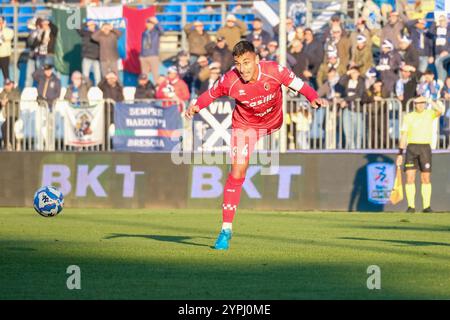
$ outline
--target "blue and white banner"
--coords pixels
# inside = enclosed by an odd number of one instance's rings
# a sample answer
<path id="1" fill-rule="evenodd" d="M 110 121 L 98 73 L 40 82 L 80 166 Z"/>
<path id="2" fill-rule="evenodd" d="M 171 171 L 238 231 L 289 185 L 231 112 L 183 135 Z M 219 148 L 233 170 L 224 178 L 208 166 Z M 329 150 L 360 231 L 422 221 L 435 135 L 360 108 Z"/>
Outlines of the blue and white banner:
<path id="1" fill-rule="evenodd" d="M 395 165 L 390 163 L 380 162 L 372 163 L 367 165 L 367 175 L 368 197 L 368 201 L 375 204 L 385 204 L 389 203 L 390 194 L 392 189 L 393 189 L 395 177 Z"/>
<path id="2" fill-rule="evenodd" d="M 174 149 L 176 145 L 180 143 L 182 127 L 182 120 L 177 105 L 163 107 L 160 101 L 146 102 L 130 104 L 124 103 L 116 103 L 114 110 L 114 115 L 115 131 L 113 139 L 114 150 L 118 151 L 139 152 L 166 151 L 170 151 Z"/>
<path id="3" fill-rule="evenodd" d="M 127 40 L 126 39 L 126 20 L 123 16 L 123 8 L 120 4 L 120 6 L 115 6 L 107 7 L 109 6 L 93 7 L 87 7 L 87 19 L 96 21 L 98 25 L 105 23 L 111 23 L 115 29 L 120 30 L 122 33 L 121 37 L 118 40 L 118 51 L 120 59 L 125 59 L 127 50 L 126 49 Z"/>

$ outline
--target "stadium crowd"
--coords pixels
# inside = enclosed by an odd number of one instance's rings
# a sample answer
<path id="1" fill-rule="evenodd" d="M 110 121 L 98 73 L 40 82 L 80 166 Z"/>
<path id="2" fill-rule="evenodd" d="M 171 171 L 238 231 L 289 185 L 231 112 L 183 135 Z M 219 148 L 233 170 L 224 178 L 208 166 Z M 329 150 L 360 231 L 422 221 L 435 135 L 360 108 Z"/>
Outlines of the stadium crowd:
<path id="1" fill-rule="evenodd" d="M 404 109 L 408 100 L 418 95 L 434 99 L 440 98 L 450 100 L 450 77 L 448 73 L 450 61 L 450 22 L 444 14 L 433 21 L 422 19 L 409 19 L 405 11 L 399 6 L 396 11 L 385 5 L 380 12 L 383 19 L 380 28 L 370 28 L 364 14 L 358 19 L 354 31 L 346 30 L 340 14 L 333 15 L 325 29 L 315 34 L 311 28 L 295 25 L 293 19 L 287 17 L 287 64 L 295 73 L 317 90 L 320 96 L 328 99 L 344 111 L 343 129 L 348 141 L 352 140 L 352 147 L 360 147 L 361 137 L 347 138 L 354 134 L 349 129 L 363 124 L 362 109 L 356 107 L 357 100 L 367 105 L 388 98 L 395 98 L 401 101 Z M 238 41 L 244 38 L 253 43 L 261 60 L 277 61 L 279 56 L 278 27 L 268 28 L 259 17 L 252 20 L 250 28 L 233 14 L 227 14 L 225 24 L 213 35 L 206 32 L 203 22 L 197 21 L 185 25 L 183 31 L 187 36 L 188 48 L 179 52 L 165 74 L 160 74 L 160 39 L 165 31 L 155 16 L 146 20 L 146 29 L 142 34 L 141 50 L 139 57 L 142 73 L 138 76 L 134 99 L 174 99 L 178 101 L 180 111 L 184 110 L 188 101 L 212 87 L 215 81 L 233 65 L 231 50 Z M 118 39 L 121 33 L 106 22 L 99 26 L 95 21 L 87 20 L 78 32 L 82 40 L 82 70 L 73 72 L 69 86 L 64 98 L 76 105 L 87 99 L 87 92 L 92 85 L 102 89 L 104 99 L 124 101 L 123 87 L 119 80 L 118 59 Z M 49 18 L 36 18 L 35 26 L 28 36 L 27 45 L 29 56 L 27 63 L 26 87 L 37 86 L 38 99 L 45 100 L 49 106 L 60 96 L 61 84 L 54 67 L 56 37 L 58 30 Z M 0 102 L 3 109 L 14 104 L 20 93 L 10 78 L 8 66 L 11 60 L 13 31 L 0 16 L 0 66 L 4 80 L 4 88 L 0 95 Z M 296 123 L 299 134 L 296 138 L 298 145 L 306 144 L 305 140 L 314 125 L 323 126 L 323 114 L 317 113 L 315 120 L 307 109 L 290 114 L 288 120 Z"/>

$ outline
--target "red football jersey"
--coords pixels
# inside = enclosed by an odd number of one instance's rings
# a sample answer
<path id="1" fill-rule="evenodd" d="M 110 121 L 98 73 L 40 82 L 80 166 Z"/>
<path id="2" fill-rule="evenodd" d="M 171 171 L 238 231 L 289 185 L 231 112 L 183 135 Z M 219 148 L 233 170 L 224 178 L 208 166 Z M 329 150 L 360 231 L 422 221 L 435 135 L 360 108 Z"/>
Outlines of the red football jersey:
<path id="1" fill-rule="evenodd" d="M 222 96 L 228 96 L 236 100 L 236 104 L 232 118 L 232 127 L 246 129 L 267 130 L 269 133 L 280 128 L 283 122 L 282 101 L 282 94 L 281 85 L 284 85 L 305 95 L 310 102 L 317 98 L 317 93 L 313 90 L 290 70 L 272 61 L 261 61 L 258 65 L 258 77 L 256 82 L 252 83 L 247 82 L 242 79 L 239 73 L 234 67 L 220 78 L 213 87 L 199 96 L 196 104 L 202 109 L 206 107 L 214 100 Z"/>

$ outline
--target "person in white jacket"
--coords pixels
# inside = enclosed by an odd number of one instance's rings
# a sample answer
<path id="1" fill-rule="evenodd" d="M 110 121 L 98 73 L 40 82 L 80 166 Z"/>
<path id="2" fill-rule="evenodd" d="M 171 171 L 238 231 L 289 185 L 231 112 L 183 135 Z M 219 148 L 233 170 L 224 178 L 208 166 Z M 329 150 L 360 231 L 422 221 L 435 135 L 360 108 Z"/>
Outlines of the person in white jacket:
<path id="1" fill-rule="evenodd" d="M 6 26 L 6 22 L 4 18 L 0 16 L 0 68 L 2 72 L 4 80 L 9 79 L 9 70 L 10 58 L 12 50 L 12 41 L 14 37 L 14 31 Z"/>

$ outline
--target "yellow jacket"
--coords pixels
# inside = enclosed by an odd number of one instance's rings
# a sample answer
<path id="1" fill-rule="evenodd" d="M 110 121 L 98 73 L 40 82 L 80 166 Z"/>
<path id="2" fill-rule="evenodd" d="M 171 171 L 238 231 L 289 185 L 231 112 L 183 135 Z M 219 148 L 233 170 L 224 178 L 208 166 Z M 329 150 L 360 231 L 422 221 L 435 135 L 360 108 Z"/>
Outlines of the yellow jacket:
<path id="1" fill-rule="evenodd" d="M 7 57 L 11 55 L 12 49 L 12 41 L 14 37 L 14 32 L 11 28 L 4 27 L 4 28 L 0 30 L 0 57 Z"/>

